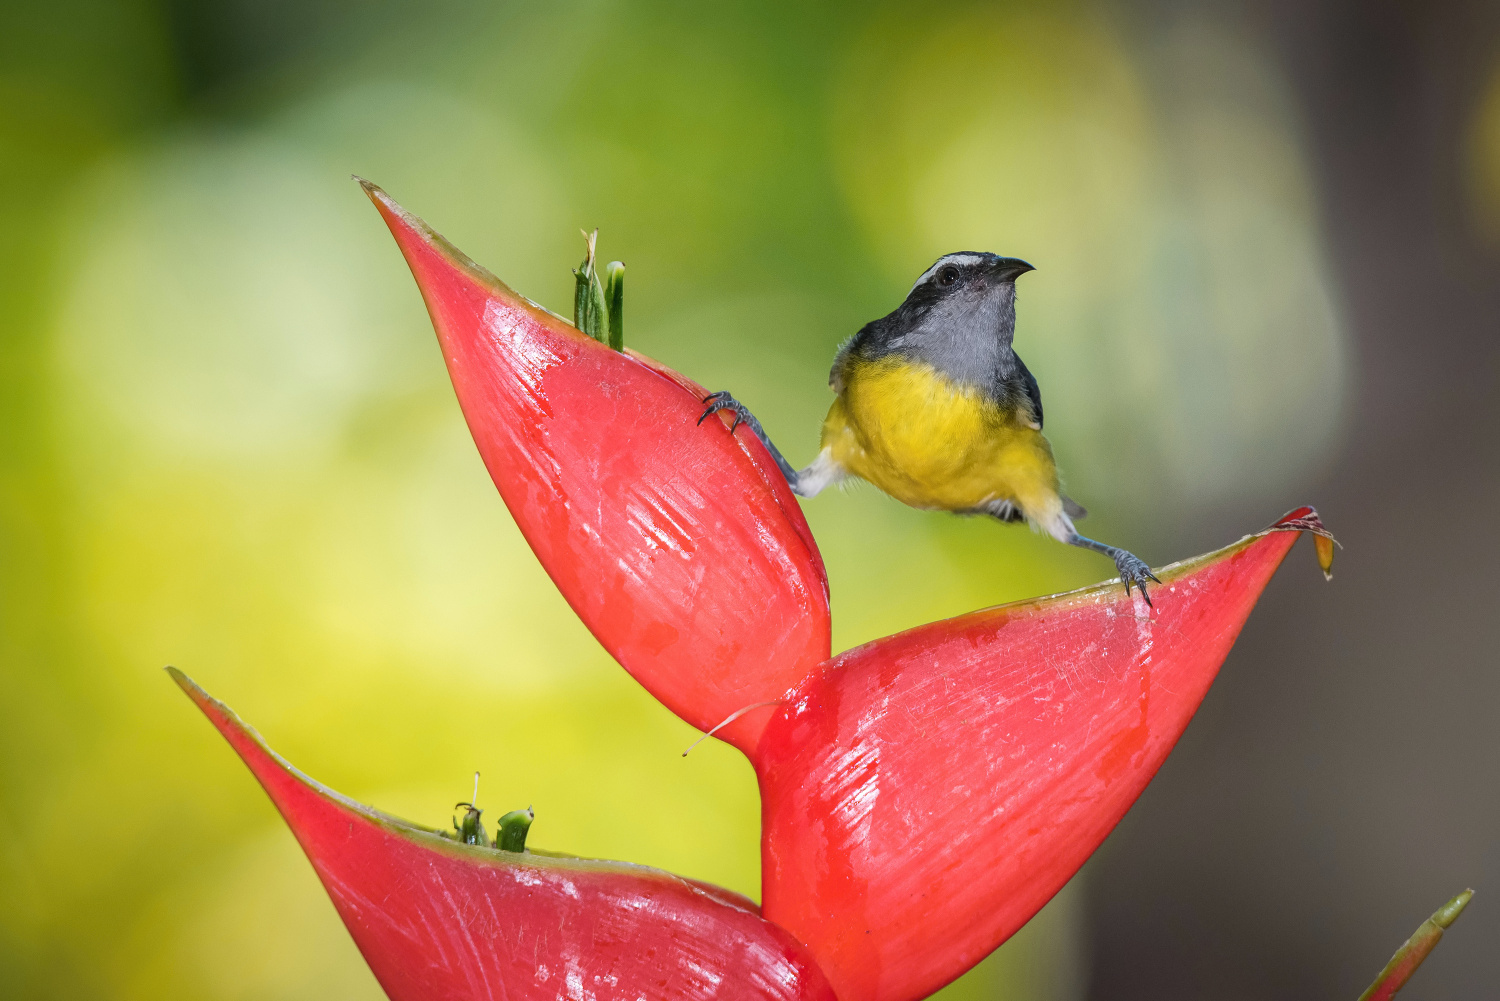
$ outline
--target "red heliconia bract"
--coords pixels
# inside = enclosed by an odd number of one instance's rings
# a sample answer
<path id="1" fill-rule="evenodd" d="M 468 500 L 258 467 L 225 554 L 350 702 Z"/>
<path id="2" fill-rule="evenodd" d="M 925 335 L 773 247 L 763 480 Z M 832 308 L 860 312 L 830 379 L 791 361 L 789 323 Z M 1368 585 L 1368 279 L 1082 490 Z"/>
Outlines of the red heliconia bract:
<path id="1" fill-rule="evenodd" d="M 391 1001 L 516 1001 L 564 998 L 769 999 L 836 1001 L 828 983 L 806 951 L 790 935 L 759 916 L 752 902 L 732 892 L 639 865 L 465 845 L 366 808 L 317 784 L 288 765 L 226 707 L 174 669 L 172 675 L 250 768 L 298 839 L 356 943 Z"/>
<path id="2" fill-rule="evenodd" d="M 590 628 L 631 673 L 682 718 L 705 730 L 747 705 L 779 701 L 721 731 L 756 767 L 763 801 L 763 913 L 805 943 L 844 1001 L 911 1001 L 963 973 L 1027 921 L 1082 865 L 1141 793 L 1187 725 L 1263 588 L 1300 531 L 1312 531 L 1326 574 L 1334 545 L 1309 507 L 1228 548 L 1160 571 L 1154 610 L 1115 581 L 1071 593 L 984 610 L 873 642 L 831 660 L 824 571 L 798 506 L 773 462 L 752 434 L 696 425 L 702 390 L 640 355 L 615 353 L 516 295 L 367 183 L 413 270 L 439 334 L 461 405 L 493 477 L 540 560 Z"/>
<path id="3" fill-rule="evenodd" d="M 808 945 L 840 997 L 892 1001 L 922 998 L 969 968 L 1021 927 L 1069 880 L 1136 800 L 1188 725 L 1254 604 L 1300 530 L 1324 531 L 1313 509 L 1303 507 L 1263 532 L 1224 549 L 1160 570 L 1154 610 L 1113 583 L 979 611 L 872 642 L 835 658 L 772 718 L 754 754 L 763 801 L 763 913 Z"/>
<path id="4" fill-rule="evenodd" d="M 425 298 L 459 401 L 479 451 L 514 519 L 555 584 L 596 638 L 649 692 L 689 723 L 705 731 L 752 705 L 782 698 L 831 654 L 827 580 L 819 554 L 794 495 L 770 456 L 752 435 L 697 426 L 705 390 L 639 354 L 611 350 L 510 289 L 369 183 L 362 182 L 399 244 Z M 770 713 L 761 711 L 724 726 L 719 736 L 748 752 Z"/>

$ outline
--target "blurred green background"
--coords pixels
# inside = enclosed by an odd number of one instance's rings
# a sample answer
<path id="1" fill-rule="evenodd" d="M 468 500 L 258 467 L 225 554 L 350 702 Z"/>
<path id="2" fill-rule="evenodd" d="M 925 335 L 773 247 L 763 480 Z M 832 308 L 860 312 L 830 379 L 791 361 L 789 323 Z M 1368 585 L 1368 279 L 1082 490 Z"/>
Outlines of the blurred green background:
<path id="1" fill-rule="evenodd" d="M 1359 431 L 1359 358 L 1302 95 L 1258 22 L 1233 5 L 1091 3 L 903 5 L 116 0 L 5 5 L 0 43 L 0 992 L 10 997 L 278 999 L 381 996 L 297 848 L 247 774 L 159 670 L 173 663 L 235 707 L 298 767 L 353 797 L 426 824 L 443 824 L 478 768 L 489 815 L 533 803 L 539 846 L 656 865 L 757 895 L 758 802 L 749 765 L 713 740 L 680 757 L 696 734 L 643 694 L 575 621 L 509 521 L 466 433 L 418 294 L 389 235 L 348 174 L 367 176 L 524 294 L 567 313 L 582 227 L 600 227 L 601 256 L 630 266 L 627 342 L 713 388 L 734 387 L 796 463 L 812 456 L 836 345 L 896 303 L 932 258 L 962 248 L 1025 256 L 1017 346 L 1045 389 L 1049 436 L 1097 534 L 1162 563 L 1240 536 L 1324 487 Z M 911 511 L 866 488 L 805 504 L 832 577 L 835 650 L 943 615 L 1105 578 L 1103 560 L 990 522 Z M 1086 874 L 1019 937 L 949 991 L 954 998 L 1081 998 L 1102 982 Z M 1457 215 L 1480 247 L 1500 230 L 1500 72 L 1472 91 L 1452 155 Z M 1371 975 L 1401 938 L 1374 942 Z"/>

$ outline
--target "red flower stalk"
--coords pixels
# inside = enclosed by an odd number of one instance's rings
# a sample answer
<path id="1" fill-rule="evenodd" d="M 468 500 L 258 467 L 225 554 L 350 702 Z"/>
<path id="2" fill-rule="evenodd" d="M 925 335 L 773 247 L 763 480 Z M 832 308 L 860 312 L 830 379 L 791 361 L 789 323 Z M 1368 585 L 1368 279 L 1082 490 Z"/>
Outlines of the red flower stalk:
<path id="1" fill-rule="evenodd" d="M 1468 889 L 1451 899 L 1421 925 L 1394 955 L 1369 988 L 1360 996 L 1359 1001 L 1390 1001 L 1427 958 L 1448 929 L 1464 910 L 1473 896 L 1473 889 Z"/>
<path id="2" fill-rule="evenodd" d="M 361 182 L 390 227 L 422 290 L 467 424 L 506 505 L 554 583 L 602 645 L 655 697 L 690 724 L 706 731 L 747 706 L 782 698 L 831 653 L 826 572 L 798 503 L 771 457 L 751 436 L 696 433 L 704 389 L 635 352 L 612 350 L 507 288 L 369 182 Z M 748 753 L 770 713 L 760 712 L 724 726 L 721 737 Z"/>
<path id="3" fill-rule="evenodd" d="M 1333 544 L 1309 507 L 1226 549 L 1161 571 L 1155 610 L 1111 584 L 978 612 L 888 637 L 829 660 L 826 588 L 820 557 L 784 480 L 753 434 L 727 431 L 728 420 L 698 427 L 702 388 L 638 355 L 612 352 L 505 287 L 371 185 L 366 185 L 412 268 L 436 327 L 461 405 L 491 474 L 542 563 L 596 636 L 646 688 L 693 725 L 706 730 L 743 708 L 777 700 L 722 731 L 755 764 L 763 799 L 763 896 L 766 915 L 806 944 L 844 1001 L 909 1001 L 955 978 L 1016 930 L 1066 882 L 1134 802 L 1185 728 L 1263 588 L 1300 531 L 1313 531 L 1326 574 Z"/>
<path id="4" fill-rule="evenodd" d="M 526 851 L 514 852 L 458 843 L 348 800 L 295 771 L 227 708 L 178 671 L 168 670 L 250 768 L 298 839 L 356 943 L 391 1001 L 476 1001 L 571 998 L 766 999 L 834 1001 L 834 995 L 815 963 L 789 934 L 760 917 L 753 902 L 726 890 L 643 866 Z"/>

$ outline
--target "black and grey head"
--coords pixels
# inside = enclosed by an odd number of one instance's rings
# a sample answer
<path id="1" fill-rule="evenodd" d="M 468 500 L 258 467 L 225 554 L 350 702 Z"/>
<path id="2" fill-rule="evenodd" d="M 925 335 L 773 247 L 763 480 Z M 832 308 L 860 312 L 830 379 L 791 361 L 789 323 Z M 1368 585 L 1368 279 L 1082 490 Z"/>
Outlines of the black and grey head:
<path id="1" fill-rule="evenodd" d="M 1015 280 L 1034 268 L 1026 262 L 985 252 L 958 252 L 944 255 L 919 277 L 900 306 L 886 317 L 867 325 L 856 338 L 858 350 L 867 357 L 896 353 L 926 362 L 957 381 L 984 386 L 1013 377 L 1019 366 L 1012 349 L 1015 321 Z"/>
<path id="2" fill-rule="evenodd" d="M 923 273 L 912 286 L 902 307 L 929 308 L 945 302 L 969 302 L 988 298 L 995 292 L 1008 293 L 1013 300 L 1015 281 L 1019 276 L 1035 269 L 1027 262 L 986 252 L 963 251 L 944 255 Z"/>

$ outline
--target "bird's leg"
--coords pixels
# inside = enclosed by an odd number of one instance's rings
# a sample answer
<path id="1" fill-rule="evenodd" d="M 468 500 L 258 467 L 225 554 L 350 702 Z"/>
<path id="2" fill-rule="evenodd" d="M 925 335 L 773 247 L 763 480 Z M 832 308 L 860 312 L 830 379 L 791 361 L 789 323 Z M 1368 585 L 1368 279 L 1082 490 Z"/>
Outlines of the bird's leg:
<path id="1" fill-rule="evenodd" d="M 718 392 L 707 397 L 702 401 L 710 406 L 698 419 L 699 425 L 710 416 L 722 410 L 729 410 L 736 416 L 730 427 L 731 433 L 742 424 L 750 428 L 776 462 L 794 493 L 803 497 L 814 497 L 825 488 L 846 478 L 848 474 L 833 457 L 830 449 L 824 448 L 810 465 L 800 470 L 795 470 L 771 441 L 758 420 L 746 407 L 727 392 Z"/>
<path id="2" fill-rule="evenodd" d="M 1069 537 L 1062 540 L 1071 545 L 1091 550 L 1110 557 L 1115 563 L 1128 595 L 1133 584 L 1139 586 L 1141 594 L 1149 606 L 1152 604 L 1146 586 L 1146 579 L 1160 583 L 1145 562 L 1128 551 L 1099 542 L 1080 535 L 1075 532 Z"/>
<path id="3" fill-rule="evenodd" d="M 710 416 L 724 410 L 734 413 L 734 420 L 729 428 L 731 433 L 742 424 L 748 427 L 764 446 L 775 461 L 794 492 L 798 492 L 799 474 L 769 438 L 759 421 L 745 405 L 736 400 L 726 390 L 709 395 L 702 401 L 709 406 L 698 420 L 699 426 Z"/>

